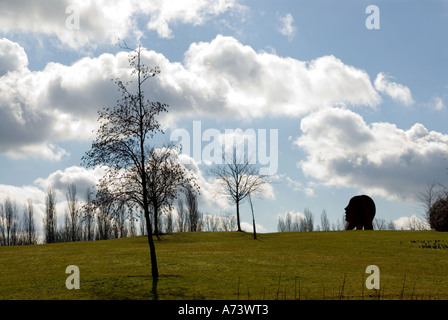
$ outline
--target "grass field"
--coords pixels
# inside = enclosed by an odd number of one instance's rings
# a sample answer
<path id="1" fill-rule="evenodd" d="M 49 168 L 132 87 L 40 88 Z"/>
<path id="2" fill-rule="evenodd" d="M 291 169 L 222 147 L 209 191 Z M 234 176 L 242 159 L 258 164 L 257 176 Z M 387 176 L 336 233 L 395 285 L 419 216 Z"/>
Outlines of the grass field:
<path id="1" fill-rule="evenodd" d="M 156 244 L 160 275 L 157 285 L 157 294 L 159 300 L 184 299 L 264 299 L 268 300 L 303 299 L 448 299 L 448 234 L 435 232 L 381 231 L 334 231 L 330 232 L 303 232 L 260 234 L 255 241 L 250 233 L 226 232 L 216 232 L 180 233 L 163 236 Z M 154 299 L 154 290 L 150 270 L 149 250 L 146 237 L 137 237 L 91 242 L 64 243 L 30 246 L 0 247 L 0 299 Z M 68 290 L 64 284 L 68 276 L 65 272 L 67 265 L 77 265 L 80 270 L 80 290 Z M 380 290 L 368 290 L 365 285 L 366 269 L 371 264 L 380 268 Z"/>

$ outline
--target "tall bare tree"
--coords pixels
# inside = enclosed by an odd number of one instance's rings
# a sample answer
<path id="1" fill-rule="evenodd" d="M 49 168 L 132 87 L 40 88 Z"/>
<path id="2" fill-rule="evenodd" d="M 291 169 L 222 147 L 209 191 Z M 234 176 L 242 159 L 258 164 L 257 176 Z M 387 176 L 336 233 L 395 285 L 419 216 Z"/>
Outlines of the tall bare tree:
<path id="1" fill-rule="evenodd" d="M 321 214 L 321 231 L 330 231 L 330 223 L 327 216 L 326 210 L 324 209 Z"/>
<path id="2" fill-rule="evenodd" d="M 262 191 L 267 182 L 267 176 L 259 175 L 259 166 L 252 164 L 244 154 L 239 155 L 235 147 L 232 152 L 226 153 L 223 156 L 223 164 L 216 165 L 210 169 L 210 173 L 216 178 L 220 192 L 226 195 L 231 202 L 236 205 L 237 230 L 242 231 L 241 227 L 240 212 L 240 206 L 248 196 L 252 195 L 253 196 Z"/>
<path id="3" fill-rule="evenodd" d="M 148 185 L 147 163 L 150 156 L 148 152 L 148 141 L 157 131 L 161 131 L 159 123 L 155 117 L 162 112 L 166 112 L 168 106 L 159 102 L 152 102 L 144 98 L 143 85 L 147 80 L 156 76 L 160 71 L 158 67 L 151 68 L 142 63 L 142 54 L 143 48 L 139 47 L 134 50 L 130 50 L 129 61 L 130 65 L 133 69 L 132 74 L 138 78 L 134 86 L 132 81 L 126 82 L 119 79 L 114 79 L 121 93 L 121 99 L 117 101 L 116 106 L 100 110 L 98 120 L 100 125 L 91 149 L 83 156 L 83 164 L 89 167 L 108 165 L 105 174 L 99 182 L 98 189 L 107 190 L 114 197 L 119 198 L 130 206 L 137 205 L 143 210 L 147 228 L 151 262 L 151 272 L 154 280 L 159 277 L 155 246 L 153 240 L 152 227 L 150 217 L 150 203 Z"/>
<path id="4" fill-rule="evenodd" d="M 94 221 L 95 209 L 93 203 L 92 195 L 89 187 L 86 190 L 85 199 L 85 203 L 83 207 L 84 215 L 83 214 L 84 228 L 84 236 L 85 240 L 89 241 L 94 239 Z"/>
<path id="5" fill-rule="evenodd" d="M 199 209 L 198 205 L 197 194 L 191 185 L 187 185 L 184 191 L 186 202 L 188 217 L 187 222 L 188 220 L 188 228 L 190 232 L 201 231 L 202 227 L 202 215 Z"/>
<path id="6" fill-rule="evenodd" d="M 67 217 L 66 215 L 68 226 L 68 241 L 77 241 L 81 240 L 81 230 L 82 232 L 81 225 L 80 212 L 79 205 L 77 195 L 77 190 L 76 185 L 72 183 L 68 187 L 66 195 L 67 207 Z"/>
<path id="7" fill-rule="evenodd" d="M 23 218 L 23 227 L 25 235 L 24 243 L 27 244 L 31 245 L 32 244 L 36 244 L 38 239 L 34 218 L 34 209 L 33 204 L 31 200 L 28 200 L 25 206 Z"/>
<path id="8" fill-rule="evenodd" d="M 53 243 L 57 241 L 57 224 L 56 201 L 56 195 L 54 190 L 51 186 L 47 190 L 47 194 L 45 200 L 45 214 L 43 223 L 44 227 L 44 235 L 46 243 Z"/>
<path id="9" fill-rule="evenodd" d="M 19 225 L 18 216 L 18 210 L 17 205 L 15 201 L 8 197 L 4 201 L 3 206 L 0 205 L 0 214 L 1 236 L 3 245 L 10 246 L 18 244 L 18 229 Z"/>

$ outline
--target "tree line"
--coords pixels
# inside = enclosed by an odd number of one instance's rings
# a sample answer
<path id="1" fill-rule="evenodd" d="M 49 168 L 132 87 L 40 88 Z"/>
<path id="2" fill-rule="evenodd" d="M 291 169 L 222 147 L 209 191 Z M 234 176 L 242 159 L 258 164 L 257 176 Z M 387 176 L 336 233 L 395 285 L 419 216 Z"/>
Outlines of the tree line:
<path id="1" fill-rule="evenodd" d="M 334 231 L 345 230 L 345 216 L 343 215 L 340 220 L 330 223 L 325 208 L 322 212 L 320 218 L 320 225 L 316 225 L 314 215 L 309 208 L 305 208 L 303 216 L 289 212 L 286 213 L 284 217 L 278 216 L 277 231 L 280 232 L 315 231 Z M 391 221 L 387 222 L 386 220 L 380 218 L 376 218 L 373 220 L 374 230 L 396 230 L 395 224 Z"/>
<path id="2" fill-rule="evenodd" d="M 102 240 L 143 235 L 147 235 L 147 227 L 143 213 L 116 201 L 95 205 L 95 200 L 90 188 L 86 189 L 84 195 L 81 200 L 75 184 L 69 184 L 65 194 L 66 205 L 63 213 L 57 212 L 56 206 L 58 202 L 54 188 L 50 187 L 46 190 L 44 215 L 42 219 L 42 229 L 38 231 L 34 205 L 31 200 L 26 201 L 22 207 L 13 199 L 6 197 L 0 204 L 0 246 L 27 245 L 46 243 Z M 150 214 L 153 228 L 152 234 L 162 234 L 178 232 L 216 231 L 234 231 L 237 227 L 235 216 L 229 211 L 221 215 L 204 214 L 199 210 L 197 194 L 187 189 L 183 197 L 178 198 L 176 211 L 166 208 L 158 212 L 157 220 Z M 62 219 L 58 218 L 62 213 Z"/>

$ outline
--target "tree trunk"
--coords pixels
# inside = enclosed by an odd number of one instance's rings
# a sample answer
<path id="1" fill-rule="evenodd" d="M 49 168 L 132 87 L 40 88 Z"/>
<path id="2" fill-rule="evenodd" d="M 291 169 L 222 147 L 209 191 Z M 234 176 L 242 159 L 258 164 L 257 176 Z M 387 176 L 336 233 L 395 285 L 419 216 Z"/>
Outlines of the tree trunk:
<path id="1" fill-rule="evenodd" d="M 153 238 L 152 228 L 149 215 L 149 210 L 146 209 L 145 212 L 146 224 L 147 228 L 148 242 L 150 250 L 151 266 L 151 268 L 153 280 L 157 280 L 159 276 L 157 263 L 155 247 L 154 243 Z"/>
<path id="2" fill-rule="evenodd" d="M 239 200 L 237 200 L 236 203 L 236 207 L 237 223 L 237 227 L 239 232 L 241 232 L 242 231 L 240 223 L 240 219 L 239 206 Z"/>
<path id="3" fill-rule="evenodd" d="M 254 239 L 257 239 L 256 230 L 255 218 L 254 213 L 252 201 L 250 195 L 249 198 L 252 213 L 253 223 L 253 233 Z"/>

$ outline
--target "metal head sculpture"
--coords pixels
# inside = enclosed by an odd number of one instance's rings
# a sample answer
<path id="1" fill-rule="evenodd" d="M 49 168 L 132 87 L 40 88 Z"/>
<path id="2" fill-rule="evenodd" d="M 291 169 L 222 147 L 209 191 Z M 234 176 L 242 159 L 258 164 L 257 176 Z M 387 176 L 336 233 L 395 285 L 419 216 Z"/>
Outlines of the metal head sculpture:
<path id="1" fill-rule="evenodd" d="M 369 196 L 365 195 L 359 195 L 351 198 L 349 203 L 345 210 L 346 214 L 345 217 L 346 223 L 345 230 L 352 230 L 356 228 L 358 230 L 373 230 L 373 221 L 376 211 L 376 207 L 374 202 Z"/>

